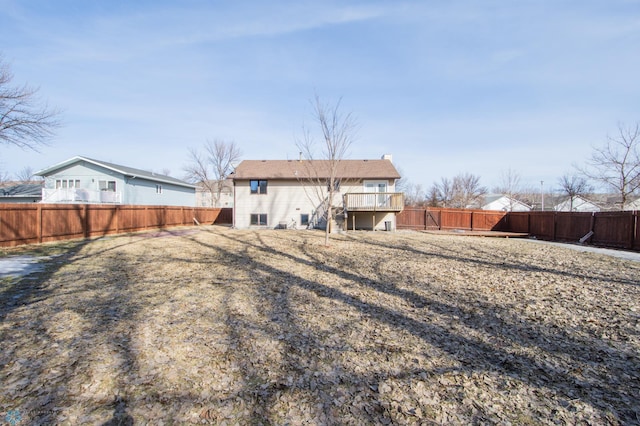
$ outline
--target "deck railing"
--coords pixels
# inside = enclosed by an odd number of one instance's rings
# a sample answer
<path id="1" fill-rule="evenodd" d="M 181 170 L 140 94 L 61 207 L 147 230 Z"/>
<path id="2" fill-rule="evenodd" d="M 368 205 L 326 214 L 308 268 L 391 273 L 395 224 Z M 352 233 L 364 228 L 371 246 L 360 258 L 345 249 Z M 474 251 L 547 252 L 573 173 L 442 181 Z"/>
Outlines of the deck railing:
<path id="1" fill-rule="evenodd" d="M 122 193 L 113 191 L 100 191 L 77 188 L 64 188 L 52 189 L 44 188 L 42 191 L 42 203 L 71 203 L 114 204 L 120 204 L 122 201 Z"/>
<path id="2" fill-rule="evenodd" d="M 385 192 L 383 193 L 350 193 L 344 194 L 344 201 L 347 211 L 392 211 L 399 212 L 403 210 L 404 204 L 403 193 L 395 193 Z"/>

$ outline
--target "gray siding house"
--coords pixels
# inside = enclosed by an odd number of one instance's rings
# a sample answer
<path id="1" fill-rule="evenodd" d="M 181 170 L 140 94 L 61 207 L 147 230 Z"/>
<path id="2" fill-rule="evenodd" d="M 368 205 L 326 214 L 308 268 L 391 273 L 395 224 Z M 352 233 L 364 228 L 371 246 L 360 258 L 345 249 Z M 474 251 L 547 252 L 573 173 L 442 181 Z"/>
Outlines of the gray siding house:
<path id="1" fill-rule="evenodd" d="M 148 205 L 195 206 L 195 185 L 183 181 L 172 177 L 80 156 L 77 156 L 63 162 L 37 172 L 36 175 L 44 177 L 45 183 L 42 192 L 42 203 L 76 203 Z"/>
<path id="2" fill-rule="evenodd" d="M 0 187 L 0 203 L 29 203 L 40 202 L 42 195 L 42 183 L 21 183 L 7 186 Z"/>

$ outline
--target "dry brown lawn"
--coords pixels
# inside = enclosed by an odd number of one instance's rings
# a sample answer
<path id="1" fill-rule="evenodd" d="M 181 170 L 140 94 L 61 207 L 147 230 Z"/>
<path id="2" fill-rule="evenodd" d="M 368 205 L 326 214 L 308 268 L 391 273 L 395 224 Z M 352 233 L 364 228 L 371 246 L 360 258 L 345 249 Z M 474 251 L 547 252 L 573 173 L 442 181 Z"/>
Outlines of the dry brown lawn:
<path id="1" fill-rule="evenodd" d="M 0 282 L 0 420 L 19 420 L 19 424 L 276 424 L 280 425 L 373 424 L 636 424 L 640 422 L 640 263 L 513 239 L 478 238 L 408 233 L 361 232 L 335 236 L 327 248 L 321 231 L 247 231 L 201 226 L 67 243 L 38 275 Z"/>

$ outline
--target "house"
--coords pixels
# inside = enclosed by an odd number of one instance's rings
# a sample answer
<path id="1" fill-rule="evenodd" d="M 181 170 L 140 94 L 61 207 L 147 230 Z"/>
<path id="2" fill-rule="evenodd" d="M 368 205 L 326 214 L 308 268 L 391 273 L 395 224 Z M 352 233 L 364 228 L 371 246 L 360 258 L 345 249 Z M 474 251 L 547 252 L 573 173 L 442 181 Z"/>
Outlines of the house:
<path id="1" fill-rule="evenodd" d="M 512 211 L 516 212 L 519 211 L 531 211 L 533 207 L 529 205 L 512 197 L 506 195 L 500 194 L 491 194 L 484 197 L 484 203 L 481 208 L 483 210 Z"/>
<path id="2" fill-rule="evenodd" d="M 0 188 L 0 203 L 30 203 L 39 202 L 42 197 L 42 183 L 19 183 L 6 186 Z"/>
<path id="3" fill-rule="evenodd" d="M 601 194 L 598 200 L 602 206 L 604 206 L 603 210 L 616 211 L 622 210 L 622 198 L 620 194 Z M 628 195 L 625 202 L 624 209 L 626 211 L 640 210 L 640 197 L 633 195 Z"/>
<path id="4" fill-rule="evenodd" d="M 625 206 L 625 210 L 640 210 L 640 197 L 631 197 L 628 201 Z"/>
<path id="5" fill-rule="evenodd" d="M 326 160 L 301 160 L 245 160 L 238 165 L 232 176 L 235 190 L 233 225 L 237 228 L 277 228 L 287 227 L 302 228 L 327 226 L 326 215 L 327 209 L 329 170 L 331 163 Z M 393 165 L 389 154 L 378 160 L 340 160 L 337 165 L 335 191 L 331 208 L 332 229 L 367 229 L 371 230 L 386 229 L 395 229 L 396 214 L 403 210 L 403 194 L 395 192 L 395 181 L 401 177 Z"/>
<path id="6" fill-rule="evenodd" d="M 232 179 L 229 178 L 222 181 L 218 181 L 198 182 L 196 185 L 196 207 L 208 207 L 233 208 L 233 194 L 234 188 Z M 217 192 L 219 188 L 220 190 L 219 198 L 216 202 Z"/>
<path id="7" fill-rule="evenodd" d="M 43 177 L 45 182 L 42 192 L 42 203 L 98 203 L 143 205 L 195 206 L 195 185 L 168 176 L 80 156 L 77 156 L 35 173 Z"/>
<path id="8" fill-rule="evenodd" d="M 576 212 L 596 212 L 601 210 L 600 206 L 590 201 L 583 197 L 578 195 L 574 197 L 573 202 L 569 196 L 564 196 L 559 198 L 554 207 L 554 211 L 565 212 L 573 211 Z"/>

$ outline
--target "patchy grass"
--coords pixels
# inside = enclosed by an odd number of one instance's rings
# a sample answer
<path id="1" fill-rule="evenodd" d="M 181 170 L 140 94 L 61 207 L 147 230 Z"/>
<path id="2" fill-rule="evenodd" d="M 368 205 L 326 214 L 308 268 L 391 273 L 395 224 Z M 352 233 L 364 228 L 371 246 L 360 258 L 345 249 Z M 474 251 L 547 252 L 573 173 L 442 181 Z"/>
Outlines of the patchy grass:
<path id="1" fill-rule="evenodd" d="M 137 423 L 226 424 L 549 424 L 564 423 L 631 424 L 640 422 L 637 400 L 640 393 L 640 265 L 629 261 L 510 239 L 472 239 L 416 233 L 351 233 L 333 238 L 330 248 L 323 245 L 323 233 L 311 231 L 242 231 L 216 227 L 197 227 L 185 232 L 145 233 L 63 245 L 59 257 L 37 276 L 2 284 L 0 307 L 0 415 L 19 413 L 24 424 L 126 424 Z"/>

